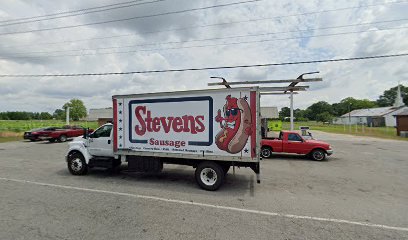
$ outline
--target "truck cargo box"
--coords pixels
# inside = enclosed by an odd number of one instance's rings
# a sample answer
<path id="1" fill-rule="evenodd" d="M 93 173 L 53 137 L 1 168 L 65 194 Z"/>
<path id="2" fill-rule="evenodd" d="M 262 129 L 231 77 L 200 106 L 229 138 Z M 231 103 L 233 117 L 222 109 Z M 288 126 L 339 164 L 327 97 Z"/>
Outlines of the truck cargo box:
<path id="1" fill-rule="evenodd" d="M 219 89 L 129 95 L 119 95 L 113 96 L 114 129 L 113 136 L 113 146 L 115 154 L 122 155 L 130 155 L 177 158 L 200 159 L 241 162 L 259 162 L 260 146 L 260 101 L 259 89 L 256 87 L 246 88 Z"/>

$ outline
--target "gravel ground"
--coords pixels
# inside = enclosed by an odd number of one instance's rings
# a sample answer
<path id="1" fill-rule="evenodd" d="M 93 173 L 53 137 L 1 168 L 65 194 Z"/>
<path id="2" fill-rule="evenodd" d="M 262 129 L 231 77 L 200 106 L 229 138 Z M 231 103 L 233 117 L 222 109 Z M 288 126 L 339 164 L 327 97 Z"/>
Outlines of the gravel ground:
<path id="1" fill-rule="evenodd" d="M 68 147 L 66 143 L 24 142 L 0 143 L 0 239 L 235 239 L 408 239 L 408 142 L 357 137 L 316 132 L 315 137 L 332 143 L 335 153 L 324 162 L 315 162 L 296 156 L 277 156 L 261 161 L 261 184 L 257 184 L 254 173 L 249 169 L 235 169 L 235 175 L 231 169 L 223 186 L 218 192 L 209 192 L 199 189 L 194 180 L 194 171 L 191 167 L 172 165 L 166 165 L 162 174 L 134 174 L 95 169 L 85 176 L 71 176 L 67 170 L 64 155 Z"/>

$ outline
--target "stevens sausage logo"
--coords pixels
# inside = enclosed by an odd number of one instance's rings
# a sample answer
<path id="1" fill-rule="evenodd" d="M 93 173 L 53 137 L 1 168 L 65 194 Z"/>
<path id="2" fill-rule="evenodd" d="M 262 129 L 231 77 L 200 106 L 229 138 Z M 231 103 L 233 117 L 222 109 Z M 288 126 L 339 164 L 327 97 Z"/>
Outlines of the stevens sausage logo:
<path id="1" fill-rule="evenodd" d="M 229 153 L 235 154 L 239 152 L 243 149 L 247 142 L 249 137 L 252 133 L 251 125 L 252 119 L 251 110 L 247 101 L 247 97 L 241 98 L 236 98 L 229 95 L 226 98 L 226 102 L 223 108 L 223 116 L 221 115 L 221 111 L 219 108 L 215 121 L 220 124 L 221 129 L 215 138 L 216 144 L 218 148 Z"/>
<path id="2" fill-rule="evenodd" d="M 185 148 L 189 146 L 210 146 L 213 142 L 213 99 L 209 96 L 200 96 L 198 97 L 164 98 L 137 100 L 133 100 L 129 101 L 129 142 L 134 143 L 145 144 L 162 148 L 172 147 L 179 148 Z"/>

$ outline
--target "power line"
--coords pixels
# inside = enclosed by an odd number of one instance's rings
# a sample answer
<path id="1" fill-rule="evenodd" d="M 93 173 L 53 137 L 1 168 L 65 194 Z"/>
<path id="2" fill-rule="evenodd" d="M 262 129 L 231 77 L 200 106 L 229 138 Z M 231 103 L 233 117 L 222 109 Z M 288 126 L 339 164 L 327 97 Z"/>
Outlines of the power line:
<path id="1" fill-rule="evenodd" d="M 301 13 L 299 14 L 286 15 L 271 17 L 252 19 L 239 21 L 225 22 L 218 23 L 212 24 L 198 25 L 187 27 L 169 29 L 156 31 L 146 31 L 138 33 L 116 35 L 101 37 L 88 38 L 73 40 L 68 40 L 52 42 L 35 43 L 31 44 L 15 45 L 9 45 L 5 47 L 19 47 L 28 46 L 47 45 L 60 44 L 77 42 L 93 40 L 99 40 L 115 38 L 134 36 L 137 36 L 141 34 L 151 34 L 156 33 L 176 31 L 180 31 L 199 28 L 219 26 L 226 25 L 243 23 L 261 21 L 284 18 L 289 17 L 293 17 L 307 15 L 323 13 L 327 12 L 340 11 L 358 8 L 367 7 L 372 7 L 380 5 L 389 4 L 394 4 L 407 3 L 407 1 L 399 1 L 395 2 L 390 2 L 379 4 L 365 5 L 349 7 L 344 8 L 321 10 L 323 11 Z"/>
<path id="2" fill-rule="evenodd" d="M 43 19 L 39 19 L 29 20 L 19 22 L 11 23 L 0 24 L 0 27 L 10 26 L 13 25 L 17 25 L 36 22 L 45 21 L 56 19 L 71 17 L 88 14 L 93 13 L 103 12 L 113 10 L 124 8 L 126 8 L 136 6 L 161 2 L 166 1 L 164 0 L 157 0 L 149 2 L 139 2 L 143 0 L 138 0 L 137 3 L 130 4 L 128 5 L 118 6 L 107 8 L 96 10 L 86 12 L 82 12 L 66 15 L 60 16 L 48 17 Z"/>
<path id="3" fill-rule="evenodd" d="M 310 29 L 292 31 L 274 32 L 254 34 L 239 35 L 220 37 L 208 38 L 202 39 L 198 39 L 186 41 L 160 42 L 143 44 L 139 44 L 120 46 L 115 46 L 94 48 L 74 49 L 68 50 L 46 51 L 19 52 L 13 54 L 19 55 L 26 54 L 36 54 L 41 53 L 39 54 L 54 53 L 69 52 L 88 51 L 92 51 L 112 49 L 128 48 L 133 47 L 148 46 L 168 44 L 175 44 L 195 42 L 209 41 L 218 40 L 233 39 L 247 37 L 253 37 L 273 35 L 277 34 L 296 33 L 307 32 L 311 31 L 332 29 L 341 28 L 351 27 L 356 26 L 369 25 L 381 23 L 388 23 L 393 22 L 404 21 L 408 20 L 408 18 L 404 19 L 388 20 L 383 21 L 371 22 L 353 24 L 341 25 L 326 27 Z M 387 30 L 400 29 L 398 28 L 391 28 L 387 29 L 378 29 L 381 30 Z M 288 40 L 288 38 L 283 38 L 283 40 Z M 349 34 L 347 33 L 340 33 L 343 34 Z M 312 36 L 305 36 L 308 37 L 314 37 Z M 356 33 L 355 31 L 351 33 Z M 321 34 L 317 36 L 322 36 Z"/>
<path id="4" fill-rule="evenodd" d="M 408 56 L 408 53 L 397 53 L 399 54 L 380 55 L 360 57 L 343 58 L 331 59 L 318 60 L 300 61 L 292 62 L 272 63 L 245 65 L 226 66 L 216 67 L 190 68 L 173 69 L 157 70 L 131 71 L 125 72 L 116 72 L 94 73 L 83 73 L 61 74 L 1 74 L 0 77 L 4 78 L 5 77 L 67 77 L 90 76 L 96 76 L 119 75 L 141 74 L 156 73 L 181 72 L 194 71 L 215 70 L 224 69 L 228 69 L 247 68 L 258 67 L 281 66 L 288 65 L 311 64 L 316 63 L 335 62 L 339 62 L 361 60 L 374 59 L 387 58 Z"/>
<path id="5" fill-rule="evenodd" d="M 11 19 L 5 20 L 1 20 L 0 23 L 14 22 L 27 20 L 39 18 L 43 18 L 51 16 L 62 15 L 72 13 L 82 12 L 90 10 L 105 8 L 115 6 L 129 4 L 137 2 L 143 1 L 145 0 L 135 0 L 131 1 L 123 2 L 118 3 L 105 5 L 94 7 L 80 9 L 67 11 L 63 12 L 54 13 L 36 16 L 20 18 Z"/>
<path id="6" fill-rule="evenodd" d="M 257 2 L 263 0 L 246 0 L 248 1 L 243 1 L 224 4 L 221 4 L 204 7 L 194 8 L 176 11 L 160 13 L 156 14 L 139 16 L 132 17 L 105 21 L 88 23 L 82 24 L 65 26 L 48 28 L 30 30 L 10 32 L 6 32 L 0 33 L 0 36 L 17 34 L 30 33 L 46 31 L 53 30 L 57 30 L 73 28 L 81 27 L 86 26 L 97 25 L 118 22 L 127 21 L 131 20 L 147 18 L 177 14 L 189 12 L 209 9 L 223 7 L 231 6 L 241 4 Z"/>
<path id="7" fill-rule="evenodd" d="M 229 43 L 223 43 L 202 45 L 179 47 L 162 48 L 150 49 L 144 49 L 124 51 L 119 51 L 103 53 L 92 53 L 72 54 L 54 55 L 32 56 L 10 56 L 0 57 L 0 59 L 15 58 L 33 58 L 56 57 L 69 57 L 78 56 L 101 55 L 120 54 L 150 51 L 174 50 L 185 49 L 197 48 L 212 47 L 227 46 L 234 45 L 247 44 L 267 42 L 298 39 L 318 37 L 335 36 L 349 34 L 361 33 L 366 32 L 372 32 L 393 30 L 400 29 L 404 29 L 408 28 L 408 27 L 398 27 L 400 28 L 380 29 L 373 29 L 364 31 L 344 32 L 340 33 L 324 34 L 308 36 L 293 37 L 283 38 L 269 39 L 259 40 L 245 41 Z M 81 50 L 73 50 L 76 51 L 83 51 Z M 71 49 L 67 51 L 72 51 Z"/>

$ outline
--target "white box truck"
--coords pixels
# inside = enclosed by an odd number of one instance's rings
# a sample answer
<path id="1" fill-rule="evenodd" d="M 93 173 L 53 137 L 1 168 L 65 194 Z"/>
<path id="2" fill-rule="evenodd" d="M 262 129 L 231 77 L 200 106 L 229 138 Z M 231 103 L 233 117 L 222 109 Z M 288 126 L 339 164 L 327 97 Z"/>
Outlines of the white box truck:
<path id="1" fill-rule="evenodd" d="M 200 187 L 207 190 L 216 190 L 222 185 L 225 175 L 231 166 L 250 167 L 257 175 L 257 180 L 259 184 L 260 162 L 260 94 L 258 86 L 246 88 L 236 88 L 186 91 L 113 96 L 113 123 L 105 124 L 91 133 L 75 139 L 70 143 L 66 158 L 69 171 L 75 175 L 82 175 L 87 173 L 88 168 L 97 167 L 113 168 L 119 166 L 123 161 L 128 163 L 127 171 L 144 172 L 158 172 L 162 170 L 164 164 L 175 164 L 188 165 L 195 168 L 195 179 Z"/>

